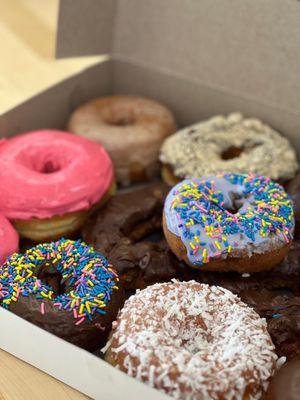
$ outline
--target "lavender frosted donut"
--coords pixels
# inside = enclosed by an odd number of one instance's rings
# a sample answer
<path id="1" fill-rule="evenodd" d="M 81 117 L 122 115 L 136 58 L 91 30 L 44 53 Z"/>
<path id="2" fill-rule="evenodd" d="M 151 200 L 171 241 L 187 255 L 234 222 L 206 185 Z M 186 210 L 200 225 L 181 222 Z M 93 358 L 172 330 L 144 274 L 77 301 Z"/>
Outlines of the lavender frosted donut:
<path id="1" fill-rule="evenodd" d="M 274 346 L 267 331 L 265 320 L 260 318 L 252 309 L 241 302 L 239 298 L 227 290 L 219 287 L 194 282 L 175 282 L 156 284 L 138 292 L 127 300 L 113 327 L 110 347 L 106 355 L 106 360 L 128 374 L 178 399 L 191 400 L 205 400 L 209 399 L 220 400 L 259 400 L 272 375 L 277 357 L 274 351 Z"/>
<path id="2" fill-rule="evenodd" d="M 249 272 L 259 271 L 271 268 L 278 264 L 285 256 L 293 239 L 294 225 L 293 207 L 289 196 L 280 185 L 265 177 L 253 175 L 223 173 L 218 175 L 186 180 L 176 185 L 169 193 L 165 201 L 163 223 L 165 236 L 172 250 L 178 258 L 186 261 L 190 266 L 203 269 L 211 270 Z"/>

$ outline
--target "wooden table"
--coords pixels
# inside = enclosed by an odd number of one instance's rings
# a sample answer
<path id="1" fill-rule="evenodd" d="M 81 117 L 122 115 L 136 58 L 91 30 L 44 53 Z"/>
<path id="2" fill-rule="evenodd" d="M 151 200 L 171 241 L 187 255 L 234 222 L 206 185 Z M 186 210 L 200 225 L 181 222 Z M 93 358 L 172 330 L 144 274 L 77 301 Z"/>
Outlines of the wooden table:
<path id="1" fill-rule="evenodd" d="M 58 5 L 58 0 L 0 0 L 0 46 L 1 51 L 0 72 L 0 114 L 30 97 L 36 93 L 101 60 L 101 56 L 62 60 L 54 60 L 55 35 Z M 71 400 L 87 399 L 87 397 L 25 363 L 0 350 L 0 400 Z"/>

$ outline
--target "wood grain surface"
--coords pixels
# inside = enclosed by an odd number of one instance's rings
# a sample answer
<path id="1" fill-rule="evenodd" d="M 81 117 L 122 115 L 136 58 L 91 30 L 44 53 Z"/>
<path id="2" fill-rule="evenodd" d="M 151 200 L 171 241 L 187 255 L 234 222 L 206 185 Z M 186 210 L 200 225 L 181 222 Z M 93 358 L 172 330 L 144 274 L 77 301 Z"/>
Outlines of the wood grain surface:
<path id="1" fill-rule="evenodd" d="M 0 47 L 1 51 L 0 72 L 0 113 L 2 113 L 37 93 L 75 73 L 104 59 L 100 56 L 61 60 L 54 60 L 55 37 L 58 7 L 58 0 L 0 0 Z M 87 399 L 87 397 L 29 365 L 0 350 L 0 400 L 74 400 Z"/>

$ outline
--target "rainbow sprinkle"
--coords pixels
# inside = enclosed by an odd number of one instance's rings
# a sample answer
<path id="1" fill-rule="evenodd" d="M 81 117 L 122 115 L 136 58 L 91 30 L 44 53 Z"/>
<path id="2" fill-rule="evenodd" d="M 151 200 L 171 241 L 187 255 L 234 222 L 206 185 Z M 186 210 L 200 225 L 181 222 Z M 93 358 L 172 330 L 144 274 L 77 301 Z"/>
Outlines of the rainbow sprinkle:
<path id="1" fill-rule="evenodd" d="M 213 258 L 220 257 L 225 258 L 230 254 L 234 254 L 236 250 L 245 250 L 249 255 L 255 252 L 262 252 L 275 245 L 288 243 L 293 239 L 294 224 L 293 209 L 291 199 L 281 186 L 266 177 L 251 175 L 223 173 L 215 176 L 184 180 L 174 187 L 167 197 L 165 204 L 165 212 L 168 229 L 181 238 L 186 247 L 189 260 L 195 265 L 201 265 L 208 262 Z"/>
<path id="2" fill-rule="evenodd" d="M 105 314 L 105 308 L 109 302 L 113 291 L 118 289 L 117 283 L 119 280 L 117 275 L 108 263 L 105 257 L 80 240 L 75 241 L 62 239 L 57 242 L 42 244 L 30 249 L 24 254 L 13 254 L 0 269 L 0 305 L 8 310 L 12 302 L 17 302 L 21 296 L 26 297 L 32 296 L 41 301 L 40 308 L 41 314 L 46 314 L 50 307 L 55 307 L 73 313 L 76 326 L 87 320 L 91 320 L 94 313 Z M 53 288 L 38 277 L 41 271 L 47 272 L 47 268 L 59 275 L 61 283 L 64 287 L 64 294 L 54 293 Z"/>

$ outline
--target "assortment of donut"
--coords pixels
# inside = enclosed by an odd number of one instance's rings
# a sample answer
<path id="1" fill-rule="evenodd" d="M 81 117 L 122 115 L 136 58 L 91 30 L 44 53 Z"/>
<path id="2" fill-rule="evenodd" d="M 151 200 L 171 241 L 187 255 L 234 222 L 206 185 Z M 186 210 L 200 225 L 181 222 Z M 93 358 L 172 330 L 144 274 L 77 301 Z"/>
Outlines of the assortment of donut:
<path id="1" fill-rule="evenodd" d="M 105 360 L 127 374 L 177 399 L 219 400 L 300 399 L 300 178 L 296 153 L 286 137 L 257 119 L 244 117 L 239 113 L 213 117 L 177 131 L 175 117 L 167 107 L 153 100 L 135 96 L 115 95 L 92 100 L 74 110 L 66 124 L 66 131 L 48 129 L 24 133 L 2 141 L 0 151 L 0 306 L 57 336 L 91 352 L 100 352 Z"/>

